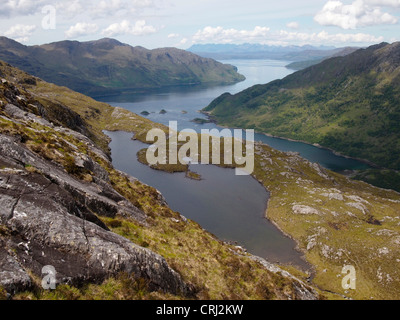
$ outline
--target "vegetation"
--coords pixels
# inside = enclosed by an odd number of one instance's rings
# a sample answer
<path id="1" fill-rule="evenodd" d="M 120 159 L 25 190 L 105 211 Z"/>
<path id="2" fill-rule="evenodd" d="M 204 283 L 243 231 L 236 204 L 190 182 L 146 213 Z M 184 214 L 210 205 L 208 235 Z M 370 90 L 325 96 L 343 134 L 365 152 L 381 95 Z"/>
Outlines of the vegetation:
<path id="1" fill-rule="evenodd" d="M 192 53 L 173 48 L 149 50 L 142 47 L 132 47 L 112 39 L 104 39 L 88 42 L 64 41 L 38 46 L 25 46 L 5 37 L 0 37 L 0 59 L 47 81 L 93 96 L 100 96 L 118 94 L 124 91 L 134 91 L 153 88 L 212 83 L 233 83 L 244 80 L 243 76 L 237 73 L 236 68 L 230 65 L 223 64 L 211 59 L 202 58 Z"/>
<path id="2" fill-rule="evenodd" d="M 400 169 L 400 133 L 399 129 L 400 111 L 399 105 L 400 97 L 400 62 L 399 57 L 400 43 L 388 44 L 384 43 L 365 49 L 361 49 L 347 56 L 328 59 L 319 64 L 297 72 L 282 79 L 263 85 L 256 85 L 235 95 L 225 94 L 214 100 L 205 110 L 221 124 L 235 127 L 250 128 L 273 135 L 316 143 L 353 157 L 366 159 L 380 166 L 396 170 Z"/>
<path id="3" fill-rule="evenodd" d="M 400 290 L 400 277 L 398 265 L 400 230 L 399 224 L 400 198 L 399 193 L 374 187 L 363 182 L 353 181 L 344 176 L 328 171 L 295 155 L 278 151 L 261 144 L 256 144 L 254 177 L 271 193 L 266 216 L 285 233 L 295 240 L 314 270 L 312 275 L 287 268 L 301 280 L 311 279 L 310 286 L 317 288 L 321 298 L 337 299 L 344 297 L 359 299 L 398 299 Z M 72 135 L 28 121 L 15 122 L 0 117 L 0 133 L 17 136 L 34 152 L 68 169 L 71 165 L 72 173 L 77 179 L 88 181 L 92 172 L 74 172 L 74 167 L 69 155 L 87 154 L 107 171 L 113 188 L 147 214 L 149 224 L 145 227 L 134 220 L 119 216 L 113 218 L 99 217 L 112 231 L 165 257 L 169 264 L 197 289 L 196 299 L 280 299 L 297 298 L 296 284 L 297 280 L 283 276 L 282 272 L 270 272 L 253 259 L 250 255 L 231 245 L 221 242 L 193 221 L 184 218 L 165 204 L 157 190 L 129 177 L 114 169 L 108 159 L 92 153 L 85 143 Z M 36 84 L 17 85 L 23 106 L 33 110 L 49 109 L 56 103 L 66 107 L 80 116 L 82 123 L 78 127 L 95 136 L 96 143 L 109 155 L 108 140 L 101 130 L 123 130 L 135 133 L 135 138 L 145 141 L 147 129 L 157 127 L 167 130 L 164 126 L 155 124 L 128 111 L 97 102 L 68 89 L 54 86 L 34 78 Z M 33 292 L 16 295 L 20 299 L 82 299 L 111 298 L 122 299 L 183 298 L 149 290 L 138 278 L 133 282 L 122 275 L 111 278 L 101 283 L 89 284 L 81 288 L 61 287 L 55 292 Z M 344 265 L 354 265 L 357 273 L 357 290 L 343 290 L 341 272 Z M 2 63 L 0 70 L 5 79 L 26 79 L 28 75 Z M 2 83 L 0 92 L 7 92 L 14 84 Z M 0 106 L 7 104 L 7 96 L 0 94 Z M 7 233 L 6 229 L 0 227 L 0 236 Z"/>
<path id="4" fill-rule="evenodd" d="M 395 170 L 383 169 L 366 169 L 368 170 L 357 171 L 352 177 L 351 179 L 364 181 L 375 186 L 387 189 L 392 189 L 396 191 L 400 192 L 400 172 Z"/>
<path id="5" fill-rule="evenodd" d="M 146 131 L 157 125 L 133 113 L 98 102 L 68 89 L 55 86 L 35 78 L 36 83 L 22 86 L 12 81 L 27 77 L 28 75 L 1 62 L 0 72 L 6 80 L 0 84 L 0 134 L 18 137 L 29 149 L 43 158 L 58 164 L 78 180 L 89 181 L 94 178 L 92 172 L 84 169 L 76 164 L 76 159 L 83 155 L 87 155 L 106 170 L 112 187 L 146 214 L 148 224 L 144 225 L 130 218 L 119 216 L 113 218 L 99 217 L 110 230 L 126 238 L 163 256 L 172 268 L 181 274 L 185 281 L 192 284 L 196 290 L 195 299 L 298 299 L 298 280 L 268 270 L 246 253 L 232 245 L 222 242 L 193 221 L 186 219 L 169 208 L 158 191 L 116 170 L 107 158 L 93 152 L 86 142 L 69 131 L 62 130 L 57 126 L 52 127 L 27 119 L 10 120 L 4 110 L 10 95 L 16 93 L 21 98 L 19 104 L 21 108 L 26 109 L 31 105 L 32 110 L 39 116 L 39 110 L 46 111 L 58 104 L 77 114 L 82 119 L 79 128 L 95 136 L 97 146 L 102 147 L 106 155 L 110 155 L 107 146 L 108 139 L 101 130 L 122 130 L 134 132 L 137 139 L 144 139 Z M 100 283 L 87 283 L 80 287 L 61 285 L 54 291 L 44 291 L 40 285 L 41 281 L 32 274 L 35 286 L 31 291 L 16 294 L 13 299 L 33 300 L 38 299 L 61 300 L 94 299 L 183 299 L 178 295 L 174 296 L 150 287 L 142 280 L 130 275 L 122 274 L 111 277 Z M 0 223 L 0 239 L 8 235 L 8 230 Z M 24 164 L 28 172 L 35 169 L 31 164 Z M 46 114 L 48 120 L 54 122 L 57 118 L 49 117 L 50 112 Z M 0 299 L 6 293 L 0 292 Z M 160 129 L 168 129 L 160 125 Z"/>
<path id="6" fill-rule="evenodd" d="M 208 119 L 200 118 L 196 118 L 190 121 L 198 124 L 204 124 L 212 122 Z"/>
<path id="7" fill-rule="evenodd" d="M 144 279 L 138 279 L 132 274 L 121 273 L 115 277 L 107 279 L 100 284 L 91 284 L 89 283 L 79 288 L 68 285 L 60 285 L 54 290 L 43 290 L 40 281 L 37 280 L 32 291 L 19 293 L 14 296 L 12 300 L 151 300 L 155 299 L 164 300 L 177 299 L 177 298 L 166 293 L 160 292 L 153 292 L 149 289 L 148 285 Z"/>
<path id="8" fill-rule="evenodd" d="M 287 65 L 286 64 L 286 68 L 294 70 L 301 70 L 317 64 L 323 61 L 325 59 L 323 58 L 319 59 L 303 61 L 299 61 L 293 62 Z"/>
<path id="9" fill-rule="evenodd" d="M 268 206 L 267 216 L 287 234 L 294 238 L 310 263 L 316 268 L 312 283 L 320 288 L 356 299 L 397 299 L 400 285 L 397 265 L 395 263 L 399 248 L 397 243 L 400 230 L 397 224 L 400 207 L 400 193 L 373 187 L 363 182 L 353 181 L 344 176 L 322 169 L 318 165 L 309 163 L 298 156 L 277 151 L 263 145 L 256 145 L 256 167 L 254 175 L 269 191 L 271 195 Z M 353 265 L 357 272 L 357 290 L 346 290 L 341 287 L 343 265 Z M 307 209 L 315 209 L 308 212 L 300 210 L 303 206 Z M 281 171 L 284 167 L 288 171 Z"/>

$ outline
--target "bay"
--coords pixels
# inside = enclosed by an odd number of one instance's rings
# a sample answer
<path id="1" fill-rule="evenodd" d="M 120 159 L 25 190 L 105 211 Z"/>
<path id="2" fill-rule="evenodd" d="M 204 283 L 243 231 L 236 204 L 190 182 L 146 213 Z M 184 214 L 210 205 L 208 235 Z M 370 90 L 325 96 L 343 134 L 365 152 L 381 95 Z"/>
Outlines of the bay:
<path id="1" fill-rule="evenodd" d="M 246 80 L 232 85 L 224 86 L 194 86 L 166 88 L 139 93 L 128 94 L 117 96 L 105 97 L 98 99 L 114 106 L 118 106 L 139 114 L 144 111 L 149 113 L 147 117 L 151 120 L 168 126 L 170 121 L 177 121 L 179 130 L 193 129 L 199 132 L 203 129 L 223 129 L 214 123 L 197 124 L 191 121 L 196 118 L 207 119 L 206 115 L 199 112 L 217 97 L 226 92 L 234 94 L 256 84 L 265 83 L 287 76 L 294 71 L 284 67 L 291 61 L 263 60 L 227 60 L 221 62 L 235 65 L 240 73 L 246 75 Z M 339 155 L 330 150 L 314 146 L 306 143 L 268 136 L 257 132 L 254 140 L 263 142 L 278 150 L 285 151 L 299 152 L 302 157 L 312 162 L 316 162 L 328 169 L 338 172 L 342 172 L 346 170 L 359 170 L 371 167 L 364 162 Z M 160 112 L 165 109 L 166 113 Z"/>
<path id="2" fill-rule="evenodd" d="M 215 166 L 197 165 L 194 170 L 202 176 L 203 180 L 197 181 L 186 178 L 184 173 L 172 174 L 154 170 L 136 161 L 136 151 L 149 146 L 140 142 L 131 140 L 132 134 L 124 132 L 106 132 L 113 139 L 110 144 L 114 166 L 119 169 L 160 190 L 172 209 L 197 222 L 204 228 L 222 240 L 233 241 L 244 247 L 251 253 L 281 264 L 292 264 L 307 270 L 309 265 L 304 261 L 300 252 L 296 250 L 296 243 L 278 230 L 265 216 L 269 195 L 263 186 L 250 176 L 235 176 L 234 170 L 221 168 Z M 199 124 L 191 121 L 196 118 L 208 119 L 205 115 L 199 112 L 218 96 L 226 92 L 234 94 L 256 84 L 269 82 L 287 76 L 294 71 L 284 68 L 290 61 L 258 60 L 230 60 L 222 62 L 237 66 L 240 73 L 246 76 L 246 81 L 227 86 L 201 86 L 173 87 L 139 93 L 108 97 L 104 97 L 98 100 L 127 109 L 138 114 L 144 111 L 148 113 L 147 117 L 151 120 L 168 126 L 170 121 L 178 121 L 178 130 L 193 129 L 199 132 L 203 129 L 223 129 L 214 123 Z M 299 152 L 301 156 L 313 162 L 317 162 L 324 167 L 338 172 L 349 170 L 368 168 L 367 164 L 354 159 L 338 156 L 334 152 L 308 144 L 255 133 L 255 140 L 263 142 L 278 150 Z"/>

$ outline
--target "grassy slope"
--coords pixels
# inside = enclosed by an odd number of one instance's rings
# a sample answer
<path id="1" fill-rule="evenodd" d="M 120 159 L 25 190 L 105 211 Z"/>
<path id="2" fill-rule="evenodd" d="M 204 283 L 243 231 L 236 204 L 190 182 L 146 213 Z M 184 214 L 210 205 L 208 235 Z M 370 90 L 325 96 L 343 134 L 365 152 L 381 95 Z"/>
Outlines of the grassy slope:
<path id="1" fill-rule="evenodd" d="M 400 233 L 399 221 L 400 203 L 400 194 L 396 192 L 377 188 L 362 182 L 353 181 L 344 176 L 324 169 L 303 159 L 295 154 L 280 152 L 260 143 L 256 147 L 254 177 L 271 193 L 266 216 L 286 234 L 296 240 L 299 249 L 304 252 L 306 259 L 314 266 L 313 283 L 325 292 L 332 292 L 355 299 L 398 299 L 400 286 L 397 257 L 399 253 Z M 343 290 L 342 285 L 342 268 L 346 265 L 354 265 L 357 273 L 357 290 Z M 305 206 L 315 211 L 310 214 L 296 213 L 295 206 Z"/>
<path id="2" fill-rule="evenodd" d="M 233 96 L 226 94 L 216 99 L 206 109 L 220 124 L 246 128 L 253 128 L 258 131 L 284 137 L 316 143 L 354 157 L 367 159 L 386 168 L 400 169 L 400 128 L 398 124 L 400 119 L 400 111 L 398 102 L 400 98 L 400 42 L 392 45 L 382 44 L 358 51 L 345 57 L 340 57 L 329 59 L 317 65 L 295 73 L 283 79 L 264 85 L 257 85 Z"/>
<path id="3" fill-rule="evenodd" d="M 399 229 L 400 193 L 375 188 L 365 183 L 352 181 L 343 176 L 322 169 L 298 157 L 273 150 L 267 146 L 259 145 L 257 149 L 255 177 L 272 193 L 268 207 L 267 216 L 285 232 L 297 240 L 299 246 L 306 254 L 306 258 L 317 269 L 313 283 L 319 287 L 357 299 L 398 299 L 400 286 L 397 257 L 399 253 L 400 227 Z M 357 272 L 357 291 L 350 290 L 346 293 L 341 286 L 343 265 L 353 265 Z M 318 211 L 314 214 L 306 215 L 296 214 L 294 209 L 295 205 L 305 205 Z"/>
<path id="4" fill-rule="evenodd" d="M 326 290 L 358 299 L 380 298 L 389 299 L 399 299 L 400 279 L 398 264 L 400 233 L 399 221 L 400 195 L 394 192 L 376 188 L 361 182 L 352 181 L 343 176 L 324 170 L 297 156 L 277 151 L 265 145 L 256 145 L 256 166 L 254 175 L 271 193 L 267 214 L 268 218 L 297 241 L 300 249 L 304 251 L 307 259 L 316 268 L 313 283 L 322 289 L 328 298 L 338 298 L 337 294 L 332 297 Z M 153 188 L 137 183 L 133 183 L 105 163 L 101 163 L 109 170 L 115 188 L 130 199 L 137 202 L 153 220 L 150 228 L 144 228 L 130 221 L 119 218 L 112 220 L 104 219 L 108 226 L 117 232 L 161 254 L 188 280 L 198 285 L 200 298 L 283 298 L 285 289 L 290 291 L 291 284 L 267 272 L 251 260 L 232 254 L 233 247 L 224 245 L 191 221 L 187 224 L 170 219 L 178 216 L 169 209 L 158 202 Z M 70 106 L 93 126 L 92 130 L 99 132 L 104 129 L 136 131 L 144 133 L 153 123 L 127 111 L 113 108 L 66 89 L 39 82 L 37 86 L 27 86 L 28 91 L 45 99 L 55 99 Z M 341 286 L 343 264 L 355 265 L 357 273 L 357 290 L 346 292 Z M 317 210 L 315 214 L 305 215 L 295 213 L 293 209 L 295 205 L 309 206 Z M 89 111 L 97 107 L 101 113 Z"/>
<path id="5" fill-rule="evenodd" d="M 223 243 L 204 230 L 195 222 L 182 219 L 180 215 L 169 208 L 160 198 L 160 194 L 153 188 L 131 179 L 113 168 L 109 162 L 91 152 L 85 144 L 73 137 L 48 127 L 21 120 L 17 123 L 0 117 L 0 133 L 15 136 L 21 136 L 26 146 L 44 158 L 58 163 L 77 178 L 86 181 L 91 181 L 91 173 L 74 167 L 73 155 L 78 152 L 90 156 L 107 170 L 113 187 L 145 212 L 148 218 L 149 226 L 144 226 L 132 220 L 117 216 L 115 219 L 100 217 L 111 230 L 127 238 L 164 256 L 170 265 L 182 275 L 185 280 L 193 284 L 197 290 L 197 299 L 296 299 L 294 285 L 297 281 L 285 277 L 280 274 L 268 271 L 257 262 L 249 258 L 247 254 L 234 246 Z M 3 77 L 11 82 L 0 83 L 0 93 L 5 92 L 21 79 L 35 79 L 37 84 L 16 84 L 24 100 L 19 101 L 29 110 L 29 104 L 37 105 L 39 101 L 48 111 L 56 104 L 62 104 L 79 113 L 91 133 L 97 135 L 97 142 L 106 152 L 108 139 L 101 131 L 105 129 L 135 132 L 140 139 L 148 129 L 158 125 L 130 112 L 101 103 L 65 88 L 55 86 L 36 79 L 18 70 L 1 63 L 0 68 Z M 174 296 L 161 292 L 149 292 L 145 283 L 123 274 L 117 277 L 109 279 L 100 284 L 88 284 L 80 289 L 62 285 L 52 292 L 43 291 L 40 287 L 40 279 L 37 279 L 37 288 L 32 292 L 25 292 L 18 295 L 14 299 L 183 299 L 179 296 Z M 2 108 L 7 102 L 6 96 L 0 94 L 0 114 L 3 115 Z M 7 235 L 7 231 L 0 224 L 0 237 Z M 27 171 L 37 171 L 34 167 L 27 165 Z M 0 299 L 4 292 L 0 289 Z"/>

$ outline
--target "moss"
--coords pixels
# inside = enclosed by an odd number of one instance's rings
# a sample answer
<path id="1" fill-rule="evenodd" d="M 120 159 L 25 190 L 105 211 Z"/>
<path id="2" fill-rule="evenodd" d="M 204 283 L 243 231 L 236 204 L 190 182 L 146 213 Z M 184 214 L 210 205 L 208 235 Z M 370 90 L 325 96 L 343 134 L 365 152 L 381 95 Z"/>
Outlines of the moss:
<path id="1" fill-rule="evenodd" d="M 198 181 L 202 179 L 201 175 L 195 172 L 191 171 L 187 171 L 186 173 L 186 177 L 194 180 L 198 180 Z"/>
<path id="2" fill-rule="evenodd" d="M 7 292 L 4 288 L 0 286 L 0 300 L 8 300 L 8 297 Z"/>
<path id="3" fill-rule="evenodd" d="M 76 287 L 64 284 L 58 285 L 55 290 L 44 290 L 39 287 L 36 288 L 34 292 L 23 292 L 18 294 L 13 297 L 14 300 L 131 300 L 154 299 L 179 299 L 180 297 L 166 293 L 153 291 L 149 288 L 149 284 L 144 278 L 136 278 L 133 274 L 121 273 L 116 276 L 108 278 L 99 284 L 87 284 L 80 287 Z"/>

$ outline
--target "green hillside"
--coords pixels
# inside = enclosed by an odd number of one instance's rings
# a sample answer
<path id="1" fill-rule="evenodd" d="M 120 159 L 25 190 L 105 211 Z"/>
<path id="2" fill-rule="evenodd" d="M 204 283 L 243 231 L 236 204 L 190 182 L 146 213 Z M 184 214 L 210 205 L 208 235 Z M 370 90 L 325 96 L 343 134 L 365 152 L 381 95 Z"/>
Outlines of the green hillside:
<path id="1" fill-rule="evenodd" d="M 214 60 L 200 57 L 192 53 L 174 48 L 164 48 L 149 50 L 142 47 L 133 47 L 108 38 L 90 42 L 64 41 L 37 46 L 25 46 L 13 40 L 0 36 L 0 59 L 44 80 L 60 85 L 91 96 L 118 94 L 125 91 L 133 91 L 170 86 L 175 86 L 220 83 L 227 84 L 244 80 L 244 76 L 237 73 L 236 67 L 220 63 Z"/>
<path id="2" fill-rule="evenodd" d="M 400 168 L 400 58 L 400 42 L 391 44 L 383 43 L 365 49 L 361 49 L 347 56 L 332 58 L 276 81 L 263 85 L 256 85 L 235 95 L 227 93 L 217 98 L 205 110 L 221 124 L 245 128 L 253 128 L 259 131 L 283 137 L 306 141 L 328 147 L 349 156 L 366 159 L 386 168 L 396 169 Z"/>

